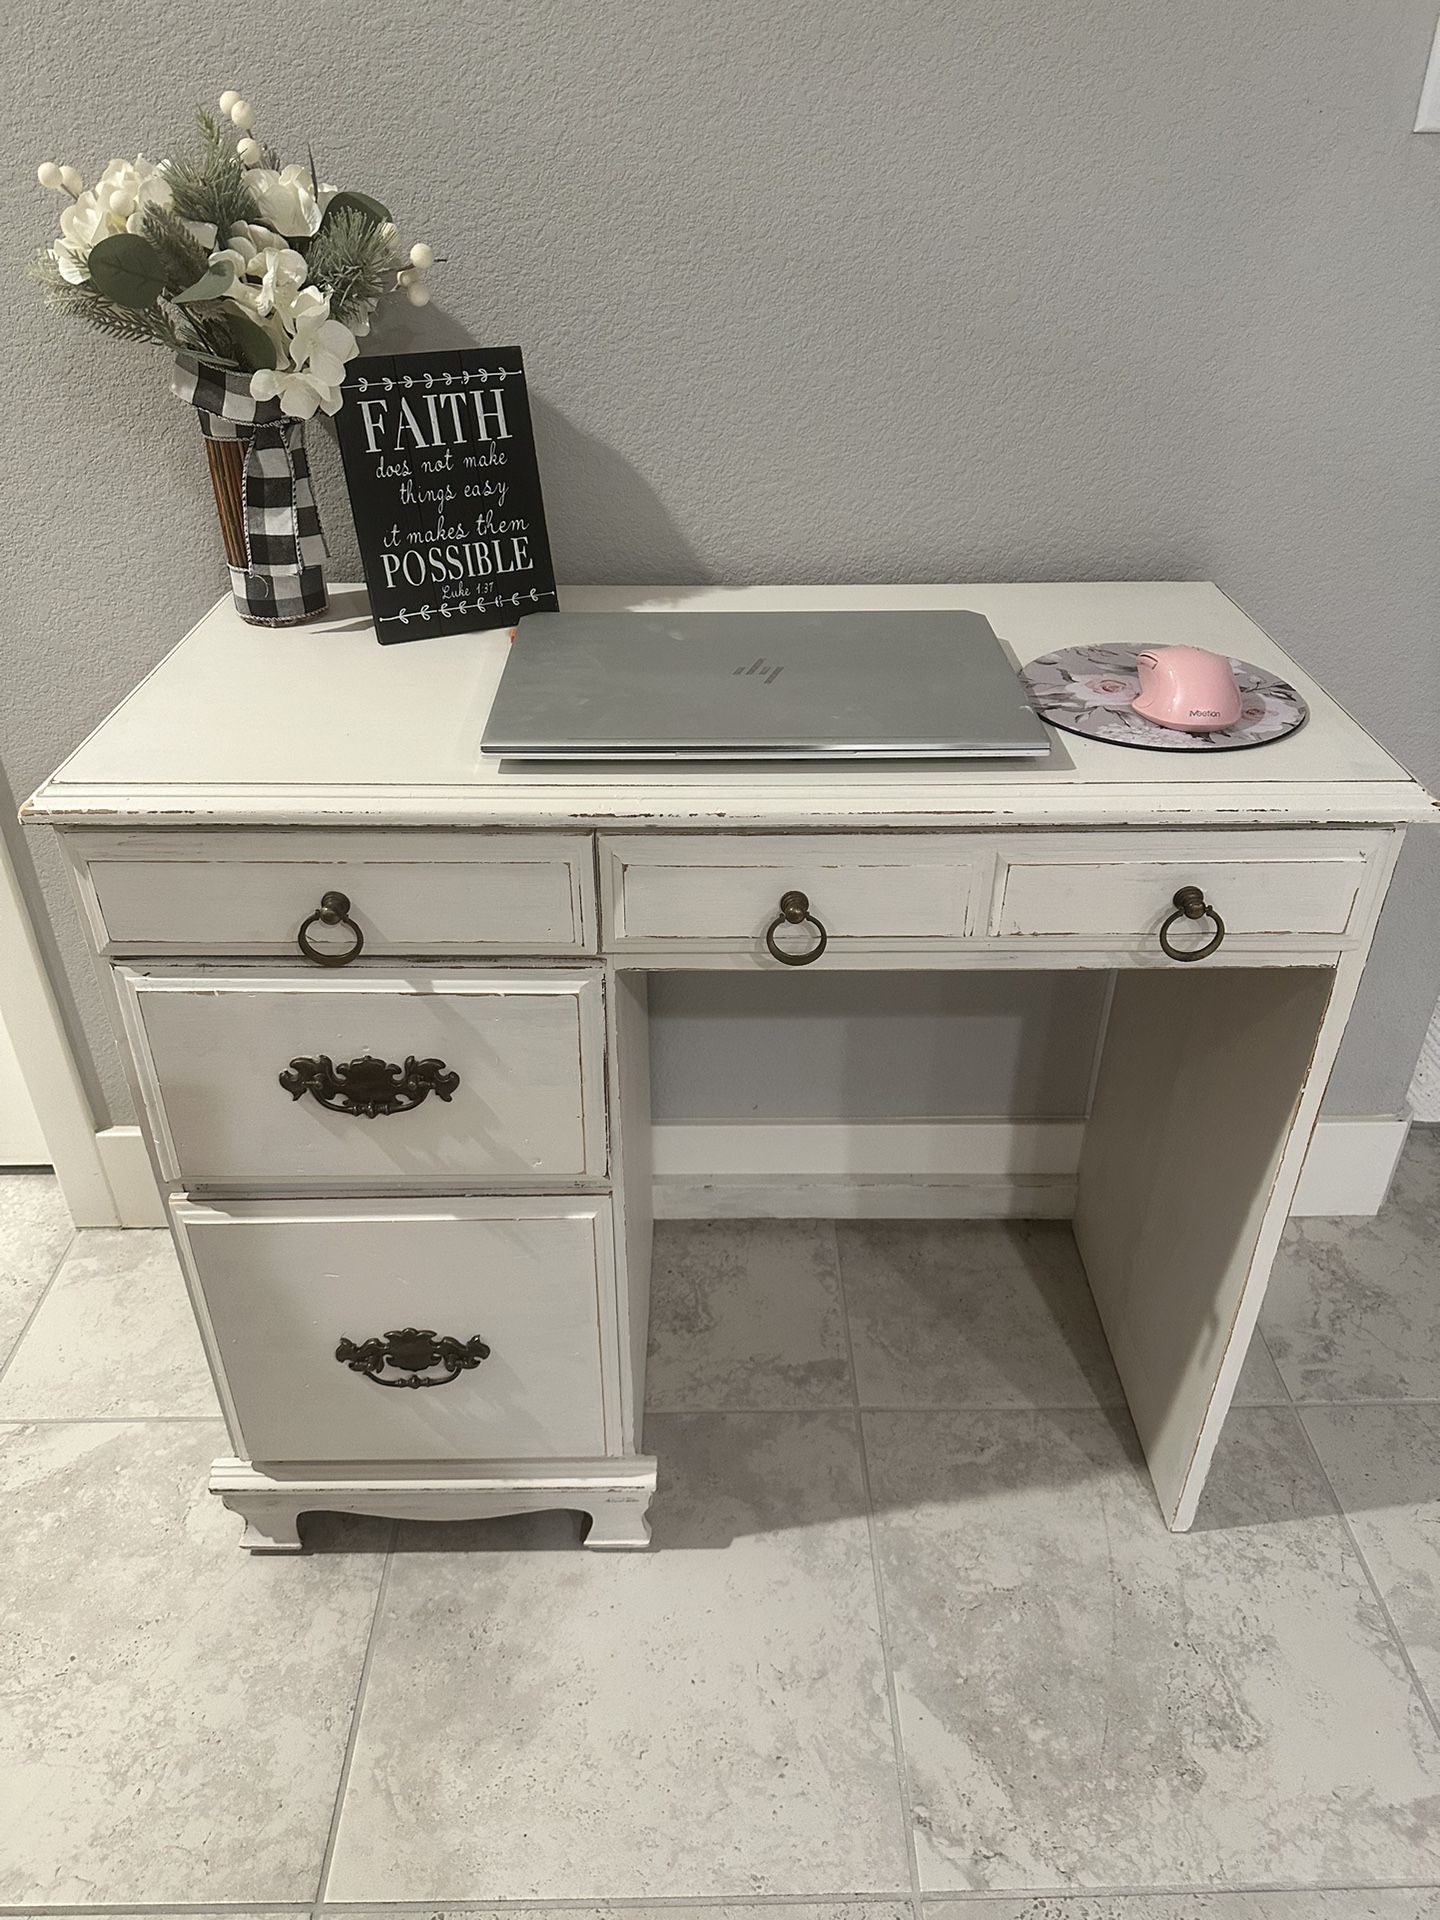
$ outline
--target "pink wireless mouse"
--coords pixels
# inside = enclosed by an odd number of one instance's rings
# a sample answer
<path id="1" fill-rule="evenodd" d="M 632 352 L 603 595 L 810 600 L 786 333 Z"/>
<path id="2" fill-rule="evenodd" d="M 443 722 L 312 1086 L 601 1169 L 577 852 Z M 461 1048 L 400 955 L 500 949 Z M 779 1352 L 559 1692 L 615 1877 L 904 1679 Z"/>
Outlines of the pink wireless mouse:
<path id="1" fill-rule="evenodd" d="M 1244 703 L 1229 659 L 1209 650 L 1183 645 L 1144 649 L 1136 658 L 1141 688 L 1131 709 L 1151 721 L 1169 728 L 1199 733 L 1225 729 L 1239 721 Z"/>

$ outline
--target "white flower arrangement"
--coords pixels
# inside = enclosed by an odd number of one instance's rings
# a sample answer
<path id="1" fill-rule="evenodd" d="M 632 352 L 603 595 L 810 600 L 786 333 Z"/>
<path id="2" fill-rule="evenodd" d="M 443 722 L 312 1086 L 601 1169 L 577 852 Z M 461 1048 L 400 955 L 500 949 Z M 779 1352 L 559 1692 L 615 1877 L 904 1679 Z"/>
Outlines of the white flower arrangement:
<path id="1" fill-rule="evenodd" d="M 280 166 L 279 155 L 253 135 L 254 111 L 235 91 L 220 95 L 221 117 L 198 115 L 203 144 L 199 159 L 113 160 L 90 189 L 74 168 L 47 161 L 36 170 L 40 185 L 68 196 L 57 236 L 34 265 L 52 309 L 85 319 L 115 337 L 161 345 L 229 373 L 248 372 L 252 397 L 276 400 L 285 414 L 299 420 L 339 411 L 346 365 L 355 355 L 381 297 L 399 289 L 418 307 L 431 298 L 423 276 L 436 261 L 431 247 L 419 242 L 402 257 L 395 224 L 380 201 L 321 182 L 313 164 Z"/>

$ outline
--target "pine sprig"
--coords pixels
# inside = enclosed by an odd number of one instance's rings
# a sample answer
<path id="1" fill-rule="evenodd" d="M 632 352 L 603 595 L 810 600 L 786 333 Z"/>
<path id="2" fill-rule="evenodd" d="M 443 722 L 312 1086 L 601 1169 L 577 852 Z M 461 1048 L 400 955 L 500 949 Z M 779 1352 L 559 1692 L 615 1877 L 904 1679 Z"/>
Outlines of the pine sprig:
<path id="1" fill-rule="evenodd" d="M 38 250 L 25 269 L 27 276 L 47 287 L 62 289 L 72 286 L 60 272 L 58 262 L 52 250 L 48 247 Z"/>
<path id="2" fill-rule="evenodd" d="M 172 191 L 172 211 L 177 217 L 214 225 L 219 236 L 225 236 L 236 223 L 256 220 L 259 215 L 245 178 L 245 171 L 214 118 L 202 110 L 196 114 L 201 134 L 201 151 L 198 158 L 183 157 L 166 160 L 162 166 Z"/>
<path id="3" fill-rule="evenodd" d="M 178 217 L 169 209 L 151 205 L 145 211 L 143 226 L 144 235 L 155 247 L 165 264 L 167 288 L 178 293 L 193 285 L 207 270 L 209 256 Z"/>
<path id="4" fill-rule="evenodd" d="M 244 365 L 245 361 L 237 349 L 228 319 L 234 310 L 227 301 L 219 300 L 181 306 L 162 298 L 160 305 L 167 315 L 182 349 L 209 363 L 222 367 L 233 368 Z"/>
<path id="5" fill-rule="evenodd" d="M 172 351 L 182 350 L 182 344 L 157 309 L 124 308 L 116 306 L 87 286 L 63 284 L 47 287 L 46 304 L 55 313 L 83 320 L 108 336 L 128 342 L 161 345 Z"/>
<path id="6" fill-rule="evenodd" d="M 385 234 L 383 227 L 356 210 L 344 209 L 325 222 L 306 250 L 309 283 L 331 291 L 330 315 L 345 324 L 365 319 L 393 284 L 394 275 L 400 263 L 393 236 Z"/>

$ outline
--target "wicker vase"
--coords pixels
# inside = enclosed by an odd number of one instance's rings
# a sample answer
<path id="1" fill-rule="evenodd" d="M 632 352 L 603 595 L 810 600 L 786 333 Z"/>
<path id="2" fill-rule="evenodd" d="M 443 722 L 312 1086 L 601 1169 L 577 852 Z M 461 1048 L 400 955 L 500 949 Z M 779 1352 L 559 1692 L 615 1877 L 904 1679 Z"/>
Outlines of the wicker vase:
<path id="1" fill-rule="evenodd" d="M 327 552 L 312 489 L 303 422 L 284 415 L 277 400 L 256 401 L 250 394 L 248 374 L 223 371 L 182 356 L 177 361 L 171 389 L 198 410 L 237 612 L 246 622 L 279 627 L 303 623 L 325 612 L 328 604 L 323 565 Z"/>

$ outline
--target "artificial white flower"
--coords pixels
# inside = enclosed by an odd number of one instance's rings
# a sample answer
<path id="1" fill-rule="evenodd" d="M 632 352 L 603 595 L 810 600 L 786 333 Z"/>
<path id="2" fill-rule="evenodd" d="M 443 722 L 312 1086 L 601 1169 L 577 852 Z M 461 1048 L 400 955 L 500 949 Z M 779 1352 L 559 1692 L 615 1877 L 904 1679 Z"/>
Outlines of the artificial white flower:
<path id="1" fill-rule="evenodd" d="M 288 344 L 291 366 L 257 370 L 251 376 L 250 393 L 257 400 L 278 398 L 283 412 L 292 417 L 309 420 L 318 409 L 332 415 L 340 410 L 345 364 L 358 353 L 358 343 L 351 329 L 329 317 L 329 295 L 313 287 L 300 290 L 292 306 L 293 332 Z"/>
<path id="2" fill-rule="evenodd" d="M 82 191 L 60 216 L 61 236 L 51 248 L 62 277 L 74 285 L 89 280 L 87 261 L 91 248 L 102 240 L 127 231 L 140 233 L 146 211 L 149 206 L 168 207 L 171 203 L 171 188 L 160 168 L 138 155 L 134 161 L 113 159 L 93 188 Z"/>
<path id="3" fill-rule="evenodd" d="M 251 251 L 246 258 L 236 250 L 229 249 L 211 256 L 211 264 L 224 263 L 234 266 L 239 261 L 236 280 L 229 295 L 259 319 L 269 318 L 272 314 L 289 324 L 299 294 L 304 285 L 308 269 L 303 255 L 281 244 Z"/>
<path id="4" fill-rule="evenodd" d="M 239 222 L 232 225 L 227 236 L 226 247 L 235 251 L 247 261 L 256 254 L 273 249 L 283 249 L 286 244 L 285 237 L 268 227 L 254 222 Z"/>
<path id="5" fill-rule="evenodd" d="M 278 170 L 255 167 L 246 172 L 246 184 L 263 219 L 279 234 L 287 238 L 310 237 L 318 231 L 325 207 L 338 189 L 323 184 L 315 191 L 307 168 L 296 164 Z"/>
<path id="6" fill-rule="evenodd" d="M 74 285 L 88 281 L 88 254 L 95 243 L 113 233 L 123 230 L 123 222 L 113 222 L 108 208 L 100 206 L 93 191 L 86 190 L 60 214 L 61 236 L 53 244 L 51 251 L 62 277 Z"/>
<path id="7" fill-rule="evenodd" d="M 264 265 L 259 302 L 262 313 L 274 311 L 284 319 L 289 319 L 306 278 L 307 264 L 303 255 L 289 248 L 277 251 L 272 250 L 263 255 Z"/>
<path id="8" fill-rule="evenodd" d="M 288 334 L 293 328 L 297 298 L 304 286 L 308 269 L 304 256 L 287 246 L 281 237 L 264 228 L 248 223 L 232 228 L 227 247 L 209 255 L 210 268 L 229 267 L 233 277 L 225 296 L 267 331 L 282 350 L 288 350 Z"/>
<path id="9" fill-rule="evenodd" d="M 112 160 L 93 189 L 97 198 L 108 203 L 112 212 L 122 217 L 129 232 L 140 232 L 146 209 L 151 205 L 167 208 L 172 204 L 170 183 L 158 165 L 147 161 L 141 154 L 134 161 Z"/>

